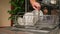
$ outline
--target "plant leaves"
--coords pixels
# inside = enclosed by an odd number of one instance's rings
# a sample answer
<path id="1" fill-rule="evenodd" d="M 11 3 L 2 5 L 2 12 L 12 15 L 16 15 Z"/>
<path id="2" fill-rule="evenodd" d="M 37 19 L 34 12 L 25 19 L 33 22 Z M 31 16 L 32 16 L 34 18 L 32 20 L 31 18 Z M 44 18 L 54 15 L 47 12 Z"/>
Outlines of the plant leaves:
<path id="1" fill-rule="evenodd" d="M 9 10 L 8 13 L 12 15 L 19 15 L 17 14 L 22 15 L 23 15 L 25 11 L 25 7 L 23 7 L 24 1 L 26 0 L 12 0 L 10 1 L 11 5 L 15 8 L 13 10 Z M 9 18 L 11 19 L 15 19 L 14 16 L 10 16 Z"/>

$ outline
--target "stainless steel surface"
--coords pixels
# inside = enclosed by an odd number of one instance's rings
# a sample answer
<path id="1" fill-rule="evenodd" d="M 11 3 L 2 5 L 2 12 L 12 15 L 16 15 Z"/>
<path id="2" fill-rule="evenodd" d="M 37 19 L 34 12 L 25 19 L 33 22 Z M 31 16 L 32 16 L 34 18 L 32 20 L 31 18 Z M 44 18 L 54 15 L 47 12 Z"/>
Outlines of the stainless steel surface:
<path id="1" fill-rule="evenodd" d="M 59 34 L 59 28 L 57 26 L 55 29 L 49 30 L 41 30 L 29 29 L 21 28 L 17 28 L 15 29 L 19 31 L 25 32 L 28 32 L 28 34 Z M 14 30 L 15 28 L 13 29 L 11 30 Z"/>
<path id="2" fill-rule="evenodd" d="M 44 30 L 38 30 L 26 29 L 22 28 L 10 27 L 6 27 L 4 28 L 0 28 L 0 34 L 59 34 L 60 30 L 58 27 L 50 31 Z"/>
<path id="3" fill-rule="evenodd" d="M 52 4 L 56 4 L 54 5 L 58 4 L 58 0 L 44 0 L 41 2 L 48 5 Z"/>

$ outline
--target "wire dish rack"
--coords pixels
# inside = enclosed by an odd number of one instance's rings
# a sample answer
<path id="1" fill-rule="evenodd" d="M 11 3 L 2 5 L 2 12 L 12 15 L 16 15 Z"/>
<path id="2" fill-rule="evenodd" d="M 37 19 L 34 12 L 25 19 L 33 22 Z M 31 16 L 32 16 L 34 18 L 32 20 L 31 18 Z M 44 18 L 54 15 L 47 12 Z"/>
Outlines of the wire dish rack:
<path id="1" fill-rule="evenodd" d="M 19 17 L 22 15 L 19 16 L 15 15 L 16 20 L 15 18 L 14 21 L 15 24 L 13 25 L 18 28 L 16 29 L 19 29 L 21 31 L 34 32 L 37 34 L 36 32 L 38 32 L 40 34 L 40 33 L 47 34 L 51 33 L 49 32 L 53 32 L 53 33 L 58 31 L 59 19 L 59 17 L 55 15 L 46 15 L 40 16 L 32 15 L 26 16 L 28 15 L 21 17 L 23 18 Z M 56 32 L 55 34 L 57 34 Z M 56 31 L 55 32 L 55 30 L 56 30 Z M 45 33 L 43 33 L 43 32 L 44 32 Z"/>

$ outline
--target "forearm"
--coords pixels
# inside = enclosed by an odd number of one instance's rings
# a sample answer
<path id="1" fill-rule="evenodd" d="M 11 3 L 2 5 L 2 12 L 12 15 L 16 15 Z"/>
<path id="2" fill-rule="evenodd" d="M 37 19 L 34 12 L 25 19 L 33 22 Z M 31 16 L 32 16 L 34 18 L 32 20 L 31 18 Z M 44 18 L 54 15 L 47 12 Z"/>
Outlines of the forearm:
<path id="1" fill-rule="evenodd" d="M 30 2 L 31 4 L 37 1 L 35 0 L 30 0 Z"/>

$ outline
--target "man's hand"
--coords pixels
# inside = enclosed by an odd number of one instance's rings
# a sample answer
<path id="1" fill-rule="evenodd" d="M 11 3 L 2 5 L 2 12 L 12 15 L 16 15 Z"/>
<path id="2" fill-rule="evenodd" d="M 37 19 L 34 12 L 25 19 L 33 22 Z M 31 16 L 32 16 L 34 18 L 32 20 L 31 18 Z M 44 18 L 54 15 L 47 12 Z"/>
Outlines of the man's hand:
<path id="1" fill-rule="evenodd" d="M 41 6 L 39 3 L 34 0 L 30 0 L 30 2 L 32 6 L 35 10 L 40 10 Z"/>

